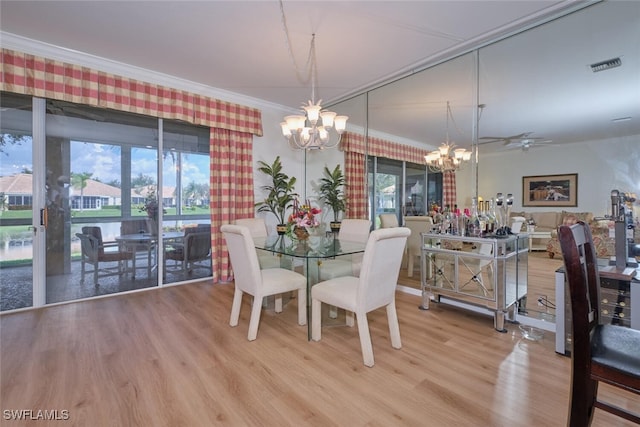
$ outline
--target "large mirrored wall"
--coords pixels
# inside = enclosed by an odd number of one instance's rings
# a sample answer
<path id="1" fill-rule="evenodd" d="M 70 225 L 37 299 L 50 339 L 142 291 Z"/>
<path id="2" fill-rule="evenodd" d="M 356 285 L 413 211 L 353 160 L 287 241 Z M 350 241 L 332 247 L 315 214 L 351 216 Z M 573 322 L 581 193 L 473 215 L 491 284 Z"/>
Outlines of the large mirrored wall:
<path id="1" fill-rule="evenodd" d="M 472 163 L 456 173 L 458 206 L 470 206 L 472 196 L 494 197 L 497 192 L 514 194 L 514 210 L 531 212 L 554 211 L 590 212 L 595 216 L 605 216 L 608 212 L 610 190 L 615 188 L 640 194 L 640 2 L 602 2 L 591 5 L 460 55 L 370 91 L 352 100 L 337 104 L 333 108 L 350 116 L 350 127 L 362 130 L 363 134 L 430 150 L 436 149 L 446 138 L 465 148 L 477 150 Z M 576 207 L 524 207 L 523 177 L 556 174 L 578 174 Z M 620 58 L 621 65 L 599 72 L 591 64 Z M 446 102 L 450 103 L 452 115 L 447 123 Z M 522 145 L 527 138 L 535 142 L 527 148 Z M 366 97 L 366 113 L 362 111 L 362 97 Z M 636 217 L 640 212 L 636 204 Z"/>

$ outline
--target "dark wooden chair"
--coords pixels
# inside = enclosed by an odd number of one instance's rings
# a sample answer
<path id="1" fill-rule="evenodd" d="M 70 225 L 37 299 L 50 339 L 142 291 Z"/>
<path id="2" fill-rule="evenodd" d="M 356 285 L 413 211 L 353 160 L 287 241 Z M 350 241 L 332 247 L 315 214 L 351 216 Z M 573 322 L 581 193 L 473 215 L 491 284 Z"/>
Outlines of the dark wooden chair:
<path id="1" fill-rule="evenodd" d="M 570 294 L 573 348 L 571 353 L 572 367 L 570 406 L 568 426 L 582 427 L 590 425 L 596 407 L 633 422 L 640 424 L 640 416 L 606 402 L 599 400 L 597 396 L 599 382 L 603 382 L 640 395 L 640 331 L 616 325 L 600 324 L 600 282 L 596 256 L 590 229 L 583 221 L 570 226 L 564 225 L 559 227 L 559 237 Z"/>
<path id="2" fill-rule="evenodd" d="M 119 246 L 117 242 L 103 242 L 101 228 L 94 226 L 86 226 L 82 228 L 82 233 L 75 233 L 81 243 L 81 282 L 84 282 L 87 271 L 86 266 L 91 264 L 92 268 L 94 286 L 98 286 L 98 278 L 115 275 L 123 275 L 127 268 L 127 262 L 133 260 L 134 254 L 124 250 Z M 105 267 L 104 264 L 110 265 L 116 263 L 116 269 Z"/>
<path id="3" fill-rule="evenodd" d="M 165 250 L 165 259 L 164 270 L 166 276 L 167 266 L 167 261 L 171 260 L 178 263 L 177 269 L 186 274 L 191 274 L 196 265 L 211 270 L 211 228 L 210 224 L 200 224 L 196 227 L 189 227 L 185 229 L 185 235 L 182 242 L 178 243 L 173 243 Z M 201 262 L 205 262 L 205 264 L 197 264 Z"/>

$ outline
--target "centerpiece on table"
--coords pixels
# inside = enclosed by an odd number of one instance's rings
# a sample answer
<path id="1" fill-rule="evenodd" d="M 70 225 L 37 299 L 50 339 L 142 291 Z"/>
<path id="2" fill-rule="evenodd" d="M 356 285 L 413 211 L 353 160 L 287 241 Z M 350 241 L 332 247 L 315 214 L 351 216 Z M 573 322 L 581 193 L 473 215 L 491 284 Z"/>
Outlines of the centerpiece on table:
<path id="1" fill-rule="evenodd" d="M 148 224 L 149 232 L 153 235 L 158 235 L 158 216 L 160 208 L 161 208 L 154 188 L 150 188 L 148 192 L 143 205 L 138 210 L 142 212 L 146 212 L 148 219 Z M 163 209 L 163 214 L 167 211 Z"/>
<path id="2" fill-rule="evenodd" d="M 288 227 L 287 234 L 293 234 L 300 240 L 306 240 L 309 236 L 309 230 L 317 227 L 321 224 L 317 216 L 321 213 L 321 209 L 315 207 L 311 207 L 310 202 L 307 200 L 302 206 L 295 198 L 293 206 L 293 211 L 289 217 L 287 225 Z"/>

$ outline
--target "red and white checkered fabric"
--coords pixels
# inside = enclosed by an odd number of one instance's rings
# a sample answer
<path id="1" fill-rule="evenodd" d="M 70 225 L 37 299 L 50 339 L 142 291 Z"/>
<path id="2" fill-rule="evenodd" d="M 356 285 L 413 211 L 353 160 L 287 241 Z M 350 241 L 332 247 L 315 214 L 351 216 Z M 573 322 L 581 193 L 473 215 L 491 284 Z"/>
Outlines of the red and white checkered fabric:
<path id="1" fill-rule="evenodd" d="M 442 203 L 444 207 L 448 205 L 452 208 L 457 203 L 456 186 L 456 180 L 454 171 L 447 171 L 443 173 L 442 189 L 443 195 L 443 199 Z"/>
<path id="2" fill-rule="evenodd" d="M 168 119 L 173 119 L 210 127 L 210 204 L 212 231 L 213 282 L 231 279 L 228 254 L 219 229 L 222 224 L 229 223 L 235 218 L 253 216 L 254 210 L 252 139 L 254 135 L 263 136 L 260 110 L 214 99 L 187 92 L 122 77 L 74 65 L 9 50 L 1 49 L 0 90 L 16 93 L 112 109 Z"/>
<path id="3" fill-rule="evenodd" d="M 227 249 L 220 229 L 221 225 L 230 223 L 237 218 L 253 217 L 254 212 L 253 160 L 252 151 L 253 138 L 251 134 L 229 131 L 230 130 L 212 128 L 210 132 L 210 181 L 210 205 L 212 232 L 213 271 L 213 281 L 229 281 L 232 277 Z"/>
<path id="4" fill-rule="evenodd" d="M 4 91 L 113 109 L 167 119 L 173 119 L 215 128 L 220 128 L 259 136 L 263 135 L 261 112 L 257 109 L 202 96 L 185 91 L 161 86 L 79 66 L 6 49 L 1 49 L 0 90 Z"/>

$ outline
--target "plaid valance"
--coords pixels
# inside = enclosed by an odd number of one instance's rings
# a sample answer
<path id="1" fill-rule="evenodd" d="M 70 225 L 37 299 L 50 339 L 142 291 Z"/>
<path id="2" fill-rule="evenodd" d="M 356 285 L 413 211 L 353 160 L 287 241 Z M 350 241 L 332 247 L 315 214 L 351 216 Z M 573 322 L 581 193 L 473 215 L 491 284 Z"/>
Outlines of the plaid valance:
<path id="1" fill-rule="evenodd" d="M 425 164 L 424 156 L 430 151 L 410 146 L 396 143 L 386 140 L 369 136 L 366 140 L 364 135 L 349 132 L 345 132 L 342 137 L 340 146 L 343 151 L 369 155 L 370 156 L 380 157 L 409 162 L 417 164 Z"/>
<path id="2" fill-rule="evenodd" d="M 166 119 L 181 120 L 193 124 L 262 136 L 263 133 L 260 110 L 195 94 L 188 92 L 119 76 L 68 63 L 2 48 L 1 53 L 0 90 L 10 92 L 135 113 Z"/>

